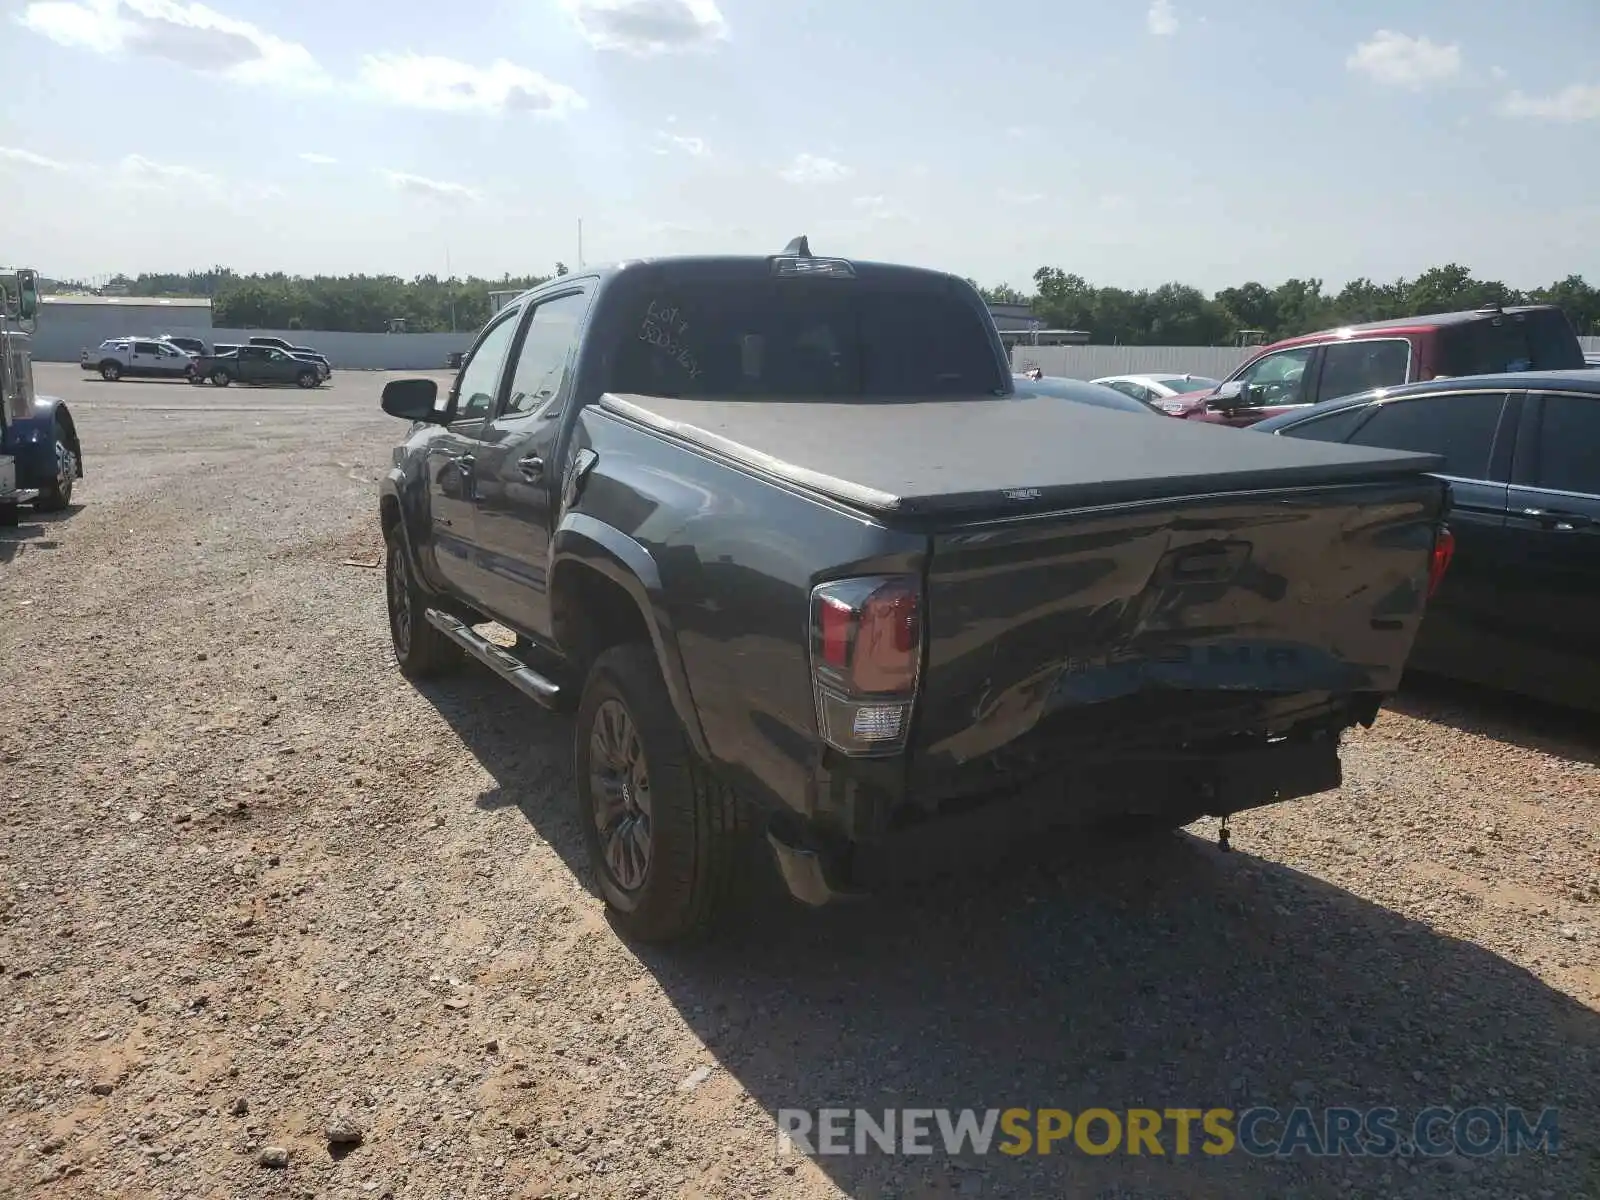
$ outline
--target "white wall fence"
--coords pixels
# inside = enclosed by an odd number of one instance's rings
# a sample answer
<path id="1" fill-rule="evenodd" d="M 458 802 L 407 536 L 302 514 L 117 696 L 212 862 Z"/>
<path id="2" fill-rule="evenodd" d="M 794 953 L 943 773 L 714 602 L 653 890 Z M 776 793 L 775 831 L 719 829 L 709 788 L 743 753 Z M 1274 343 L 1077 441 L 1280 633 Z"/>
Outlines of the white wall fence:
<path id="1" fill-rule="evenodd" d="M 1584 336 L 1579 339 L 1586 354 L 1600 354 L 1600 336 Z"/>
<path id="2" fill-rule="evenodd" d="M 114 312 L 107 315 L 91 314 L 94 319 L 63 320 L 52 313 L 40 321 L 32 340 L 32 355 L 37 362 L 77 362 L 82 349 L 93 350 L 102 340 L 112 337 L 165 334 L 198 338 L 209 346 L 218 343 L 244 343 L 252 336 L 276 336 L 320 351 L 338 369 L 434 370 L 445 368 L 449 352 L 468 349 L 477 332 L 476 328 L 455 333 L 422 333 L 400 334 L 196 327 L 188 327 L 161 322 L 145 330 L 137 326 L 130 332 L 126 315 Z"/>
<path id="3" fill-rule="evenodd" d="M 1013 369 L 1020 372 L 1038 366 L 1046 375 L 1084 380 L 1118 374 L 1190 374 L 1222 379 L 1253 352 L 1255 348 L 1211 347 L 1082 345 L 1078 346 L 1016 346 L 1012 352 Z"/>

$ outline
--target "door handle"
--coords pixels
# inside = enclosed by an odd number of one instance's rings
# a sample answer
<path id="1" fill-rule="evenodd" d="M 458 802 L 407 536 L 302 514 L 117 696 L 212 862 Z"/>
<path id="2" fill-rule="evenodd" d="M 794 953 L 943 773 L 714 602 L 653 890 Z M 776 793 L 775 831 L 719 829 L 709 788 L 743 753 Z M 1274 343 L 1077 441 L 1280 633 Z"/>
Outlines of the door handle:
<path id="1" fill-rule="evenodd" d="M 538 456 L 529 456 L 519 460 L 518 467 L 523 476 L 530 482 L 536 482 L 542 479 L 544 471 L 544 463 L 542 458 Z"/>
<path id="2" fill-rule="evenodd" d="M 1544 528 L 1562 532 L 1570 532 L 1582 527 L 1588 527 L 1594 525 L 1594 520 L 1586 515 L 1533 508 L 1521 509 L 1521 515 L 1534 519 Z"/>

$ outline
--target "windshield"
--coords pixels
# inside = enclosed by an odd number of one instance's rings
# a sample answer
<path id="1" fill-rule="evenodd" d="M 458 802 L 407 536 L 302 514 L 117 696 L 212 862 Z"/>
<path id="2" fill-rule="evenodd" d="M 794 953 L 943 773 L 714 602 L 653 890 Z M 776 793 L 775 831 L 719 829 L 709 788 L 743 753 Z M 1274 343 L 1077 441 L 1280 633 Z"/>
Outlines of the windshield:
<path id="1" fill-rule="evenodd" d="M 1212 390 L 1220 386 L 1221 381 L 1205 377 L 1189 376 L 1187 377 L 1157 377 L 1155 382 L 1173 390 L 1176 394 L 1183 394 L 1195 392 Z"/>
<path id="2" fill-rule="evenodd" d="M 925 396 L 991 394 L 1007 385 L 983 315 L 956 295 L 929 287 L 872 285 L 860 280 L 804 280 L 791 278 L 742 281 L 662 281 L 646 287 L 622 327 L 624 342 L 614 362 L 609 390 L 622 393 L 710 397 L 735 396 Z"/>

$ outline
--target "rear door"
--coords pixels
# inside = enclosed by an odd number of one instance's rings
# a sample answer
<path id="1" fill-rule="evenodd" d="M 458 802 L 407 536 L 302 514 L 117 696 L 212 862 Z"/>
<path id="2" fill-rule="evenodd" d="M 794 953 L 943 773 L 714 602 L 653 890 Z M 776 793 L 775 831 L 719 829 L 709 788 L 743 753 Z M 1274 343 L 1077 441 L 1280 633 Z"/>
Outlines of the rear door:
<path id="1" fill-rule="evenodd" d="M 243 345 L 238 349 L 236 366 L 238 377 L 243 383 L 265 383 L 266 349 L 256 345 Z"/>
<path id="2" fill-rule="evenodd" d="M 1600 394 L 1548 393 L 1532 396 L 1514 468 L 1508 518 L 1515 554 L 1507 570 L 1508 591 L 1522 618 L 1520 628 L 1528 672 L 1549 698 L 1592 705 L 1600 702 Z"/>
<path id="3" fill-rule="evenodd" d="M 592 295 L 584 283 L 537 300 L 512 353 L 509 385 L 501 393 L 496 413 L 483 430 L 477 451 L 476 534 L 485 606 L 512 627 L 543 637 L 551 630 L 546 572 L 553 522 L 563 481 L 556 440 L 569 394 L 573 359 Z"/>
<path id="4" fill-rule="evenodd" d="M 1308 391 L 1312 403 L 1353 395 L 1376 388 L 1397 386 L 1409 381 L 1413 354 L 1410 340 L 1406 338 L 1370 338 L 1329 343 L 1323 347 L 1316 386 Z"/>
<path id="5" fill-rule="evenodd" d="M 146 341 L 133 341 L 130 346 L 130 356 L 128 362 L 128 374 L 144 377 L 163 375 L 161 347 L 158 343 Z"/>
<path id="6" fill-rule="evenodd" d="M 1414 665 L 1426 670 L 1491 682 L 1516 669 L 1518 615 L 1506 603 L 1502 580 L 1507 554 L 1506 514 L 1511 456 L 1523 395 L 1502 390 L 1449 392 L 1377 402 L 1369 406 L 1369 416 L 1344 440 L 1352 444 L 1435 453 L 1446 459 L 1442 474 L 1451 485 L 1452 499 L 1448 523 L 1456 538 L 1456 553 L 1438 594 L 1433 598 L 1411 659 Z"/>

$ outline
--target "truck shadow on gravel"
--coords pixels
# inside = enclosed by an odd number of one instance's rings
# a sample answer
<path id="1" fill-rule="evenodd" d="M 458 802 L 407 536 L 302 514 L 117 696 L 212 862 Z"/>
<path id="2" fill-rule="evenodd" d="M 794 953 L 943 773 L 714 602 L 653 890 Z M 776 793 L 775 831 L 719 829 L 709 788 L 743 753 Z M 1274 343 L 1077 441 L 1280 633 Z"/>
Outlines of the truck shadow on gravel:
<path id="1" fill-rule="evenodd" d="M 1589 1132 L 1600 1126 L 1600 1015 L 1480 945 L 1451 938 L 1330 883 L 1253 855 L 1244 830 L 1230 855 L 1191 833 L 1136 844 L 1090 840 L 1023 854 L 975 873 L 845 907 L 810 911 L 762 888 L 719 941 L 691 949 L 633 948 L 689 1028 L 774 1125 L 777 1109 L 974 1108 L 1191 1108 L 1396 1107 L 1403 1127 L 1426 1107 L 1559 1108 L 1562 1155 L 1433 1160 L 1214 1157 L 1176 1155 L 1170 1123 L 1161 1139 L 1168 1157 L 1088 1156 L 1064 1142 L 1049 1156 L 947 1156 L 937 1140 L 932 1156 L 819 1156 L 808 1166 L 853 1200 L 958 1196 L 1416 1196 L 1597 1195 Z M 570 798 L 569 722 L 543 713 L 476 671 L 423 691 L 496 781 L 479 806 L 516 806 L 580 879 L 589 880 Z"/>
<path id="2" fill-rule="evenodd" d="M 54 550 L 58 544 L 52 536 L 57 526 L 71 519 L 84 506 L 72 503 L 66 509 L 54 512 L 38 513 L 28 506 L 21 510 L 19 522 L 16 526 L 0 526 L 0 564 L 10 563 L 25 550 L 34 551 Z"/>

